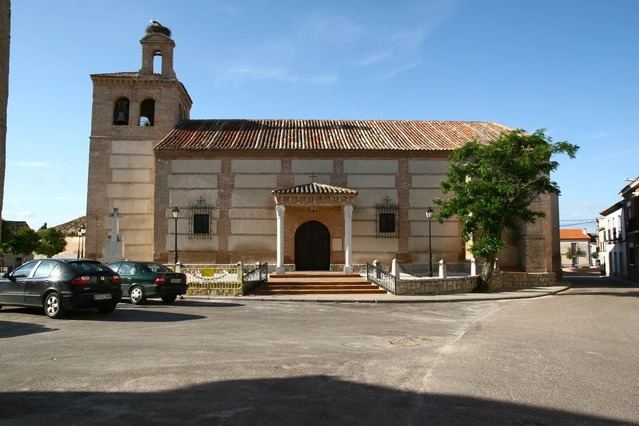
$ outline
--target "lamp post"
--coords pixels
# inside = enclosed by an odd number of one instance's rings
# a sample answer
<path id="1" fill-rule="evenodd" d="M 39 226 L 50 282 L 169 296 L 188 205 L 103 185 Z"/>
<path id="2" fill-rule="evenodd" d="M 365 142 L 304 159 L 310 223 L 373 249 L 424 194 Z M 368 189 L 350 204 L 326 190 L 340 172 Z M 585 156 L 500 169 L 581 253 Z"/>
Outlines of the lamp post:
<path id="1" fill-rule="evenodd" d="M 433 277 L 432 268 L 432 231 L 432 222 L 433 210 L 430 206 L 426 210 L 425 214 L 427 219 L 428 219 L 428 223 L 429 233 L 428 231 L 429 239 L 429 277 Z"/>
<path id="2" fill-rule="evenodd" d="M 84 243 L 83 245 L 85 234 L 86 236 L 86 228 L 84 224 L 82 224 L 78 230 L 78 253 L 77 255 L 78 259 L 83 258 L 84 256 Z"/>
<path id="3" fill-rule="evenodd" d="M 176 205 L 172 210 L 172 214 L 174 221 L 174 226 L 175 224 L 174 231 L 174 262 L 177 266 L 178 262 L 178 249 L 177 236 L 179 209 Z"/>
<path id="4" fill-rule="evenodd" d="M 80 228 L 78 228 L 77 233 L 78 240 L 77 247 L 77 259 L 80 259 L 81 247 L 81 232 Z"/>

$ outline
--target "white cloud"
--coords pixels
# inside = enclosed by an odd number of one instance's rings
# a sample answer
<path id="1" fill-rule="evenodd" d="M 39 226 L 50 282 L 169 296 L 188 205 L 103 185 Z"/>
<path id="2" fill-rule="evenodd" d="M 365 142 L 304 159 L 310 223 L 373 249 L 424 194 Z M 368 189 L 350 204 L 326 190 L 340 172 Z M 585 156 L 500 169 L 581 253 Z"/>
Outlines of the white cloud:
<path id="1" fill-rule="evenodd" d="M 336 43 L 352 43 L 358 41 L 365 32 L 363 26 L 355 22 L 347 16 L 333 15 L 317 12 L 310 15 L 307 19 L 303 20 L 300 31 L 302 40 L 307 39 L 308 34 L 316 40 L 321 42 Z"/>
<path id="2" fill-rule="evenodd" d="M 378 64 L 386 61 L 393 56 L 393 52 L 391 49 L 387 49 L 369 55 L 360 59 L 357 63 L 357 65 L 362 66 L 366 66 Z"/>
<path id="3" fill-rule="evenodd" d="M 235 66 L 224 71 L 221 76 L 222 80 L 235 82 L 237 83 L 255 81 L 271 81 L 295 84 L 322 85 L 330 85 L 336 82 L 339 77 L 335 74 L 298 75 L 285 68 L 278 67 L 274 68 L 264 67 L 242 66 Z"/>
<path id="4" fill-rule="evenodd" d="M 588 135 L 583 138 L 581 138 L 585 141 L 597 140 L 605 138 L 609 136 L 611 132 L 607 131 L 601 131 Z"/>
<path id="5" fill-rule="evenodd" d="M 385 77 L 385 80 L 389 80 L 394 78 L 398 76 L 400 74 L 419 66 L 419 63 L 410 63 L 394 69 L 387 73 Z"/>
<path id="6" fill-rule="evenodd" d="M 47 162 L 43 161 L 13 161 L 9 164 L 16 166 L 16 167 L 29 168 L 47 168 L 51 167 L 51 164 Z"/>

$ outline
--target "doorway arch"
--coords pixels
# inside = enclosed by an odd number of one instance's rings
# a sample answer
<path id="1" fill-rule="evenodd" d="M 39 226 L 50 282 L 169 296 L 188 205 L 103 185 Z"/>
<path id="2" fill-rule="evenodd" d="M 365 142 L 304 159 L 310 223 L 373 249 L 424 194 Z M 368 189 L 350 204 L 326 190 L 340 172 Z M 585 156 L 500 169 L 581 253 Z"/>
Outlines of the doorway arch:
<path id="1" fill-rule="evenodd" d="M 295 266 L 297 271 L 302 271 L 321 270 L 326 271 L 330 270 L 330 234 L 327 228 L 321 223 L 317 221 L 308 221 L 299 226 L 295 233 Z"/>

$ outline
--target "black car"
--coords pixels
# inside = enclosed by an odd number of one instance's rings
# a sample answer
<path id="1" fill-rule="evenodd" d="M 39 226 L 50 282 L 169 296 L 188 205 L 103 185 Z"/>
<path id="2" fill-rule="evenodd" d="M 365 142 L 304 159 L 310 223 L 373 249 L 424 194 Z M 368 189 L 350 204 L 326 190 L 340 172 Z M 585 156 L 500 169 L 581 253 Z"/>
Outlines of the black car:
<path id="1" fill-rule="evenodd" d="M 68 309 L 95 308 L 105 314 L 113 312 L 122 295 L 120 277 L 106 266 L 96 261 L 83 260 L 41 259 L 27 262 L 10 273 L 4 274 L 0 282 L 0 305 L 35 306 L 43 307 L 46 315 L 52 318 L 61 318 Z"/>
<path id="2" fill-rule="evenodd" d="M 123 294 L 128 295 L 132 303 L 137 305 L 143 303 L 147 298 L 154 297 L 160 297 L 164 303 L 170 304 L 176 300 L 177 296 L 185 294 L 187 289 L 186 278 L 186 274 L 173 272 L 162 264 L 151 262 L 120 261 L 107 264 L 107 266 L 120 275 L 122 280 L 122 290 Z"/>

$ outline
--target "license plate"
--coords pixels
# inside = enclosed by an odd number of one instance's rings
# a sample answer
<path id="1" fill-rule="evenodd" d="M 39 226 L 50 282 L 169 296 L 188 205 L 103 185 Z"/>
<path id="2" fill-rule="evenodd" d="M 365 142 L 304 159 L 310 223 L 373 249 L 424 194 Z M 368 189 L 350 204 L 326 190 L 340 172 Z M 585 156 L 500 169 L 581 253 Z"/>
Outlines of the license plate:
<path id="1" fill-rule="evenodd" d="M 170 283 L 174 284 L 178 284 L 182 282 L 183 281 L 179 278 L 174 278 L 170 280 Z"/>
<path id="2" fill-rule="evenodd" d="M 97 294 L 95 295 L 94 296 L 94 300 L 107 300 L 112 298 L 112 295 L 110 294 Z"/>

